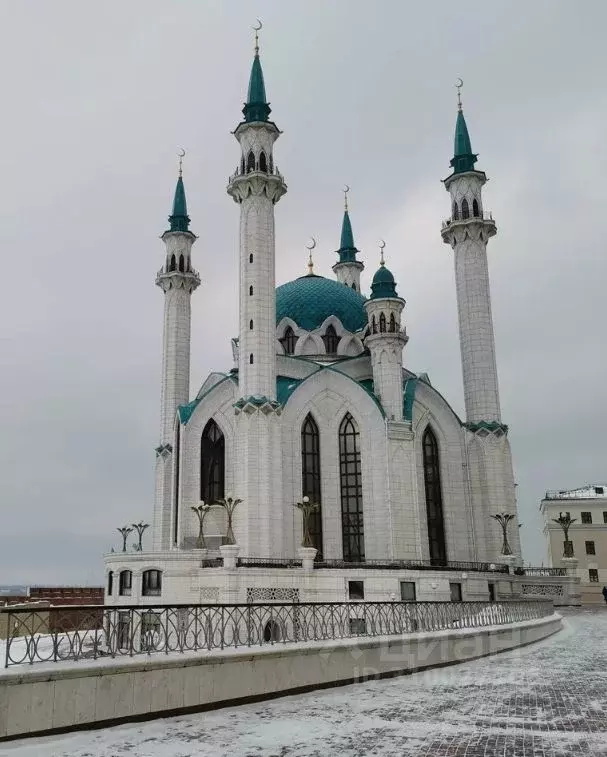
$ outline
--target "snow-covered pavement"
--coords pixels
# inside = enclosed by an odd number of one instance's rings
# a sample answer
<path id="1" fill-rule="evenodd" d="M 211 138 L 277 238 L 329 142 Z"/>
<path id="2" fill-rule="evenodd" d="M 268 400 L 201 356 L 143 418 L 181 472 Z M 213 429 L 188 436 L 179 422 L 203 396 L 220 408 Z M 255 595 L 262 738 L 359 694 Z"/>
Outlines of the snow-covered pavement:
<path id="1" fill-rule="evenodd" d="M 434 671 L 216 711 L 70 735 L 0 744 L 0 755 L 10 757 L 431 757 L 558 757 L 607 755 L 607 608 L 565 613 L 566 629 L 541 643 L 498 656 Z"/>

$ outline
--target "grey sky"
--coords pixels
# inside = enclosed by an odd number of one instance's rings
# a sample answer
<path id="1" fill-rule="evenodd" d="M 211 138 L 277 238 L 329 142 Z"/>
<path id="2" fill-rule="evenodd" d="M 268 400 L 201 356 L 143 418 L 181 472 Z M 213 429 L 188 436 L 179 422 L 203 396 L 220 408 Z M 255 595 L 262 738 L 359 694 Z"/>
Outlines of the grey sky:
<path id="1" fill-rule="evenodd" d="M 414 371 L 424 370 L 460 414 L 463 408 L 452 254 L 438 233 L 450 203 L 439 180 L 448 174 L 455 117 L 455 78 L 464 78 L 464 107 L 479 167 L 489 174 L 484 206 L 494 212 L 499 234 L 488 246 L 503 418 L 510 424 L 525 557 L 537 563 L 545 558 L 537 505 L 545 488 L 571 487 L 606 480 L 605 295 L 607 268 L 602 220 L 607 206 L 605 2 L 511 2 L 433 2 L 327 0 L 203 2 L 199 0 L 108 2 L 5 0 L 0 6 L 3 117 L 0 126 L 0 203 L 4 283 L 0 305 L 2 350 L 0 440 L 0 582 L 99 582 L 102 552 L 120 541 L 115 527 L 152 514 L 154 449 L 158 432 L 163 293 L 154 286 L 176 174 L 176 152 L 187 149 L 184 175 L 193 230 L 200 236 L 192 252 L 203 283 L 193 298 L 192 395 L 209 371 L 231 368 L 230 337 L 237 334 L 237 208 L 225 193 L 226 180 L 238 161 L 237 143 L 229 133 L 239 121 L 252 55 L 252 22 L 262 17 L 262 60 L 273 117 L 283 132 L 275 156 L 290 188 L 277 210 L 277 281 L 281 283 L 305 272 L 307 238 L 317 236 L 316 270 L 328 276 L 338 244 L 343 184 L 349 183 L 353 229 L 367 267 L 362 281 L 367 288 L 378 261 L 377 240 L 385 237 L 387 258 L 407 303 L 405 318 L 410 339 L 404 361 Z"/>

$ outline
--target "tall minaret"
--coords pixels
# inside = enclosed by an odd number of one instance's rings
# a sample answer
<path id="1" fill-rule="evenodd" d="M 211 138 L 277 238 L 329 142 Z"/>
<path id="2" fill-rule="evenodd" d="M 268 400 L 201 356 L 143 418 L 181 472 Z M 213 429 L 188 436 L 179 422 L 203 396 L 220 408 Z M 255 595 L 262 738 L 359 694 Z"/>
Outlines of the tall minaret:
<path id="1" fill-rule="evenodd" d="M 276 395 L 276 334 L 274 205 L 288 189 L 274 164 L 273 145 L 281 132 L 269 118 L 271 110 L 266 98 L 264 79 L 259 56 L 258 36 L 256 32 L 254 58 L 250 77 L 247 101 L 243 109 L 244 120 L 237 127 L 234 134 L 241 146 L 240 165 L 230 180 L 227 191 L 240 206 L 240 251 L 239 390 L 241 398 L 264 397 L 273 400 Z"/>
<path id="2" fill-rule="evenodd" d="M 486 246 L 489 238 L 496 234 L 496 225 L 490 214 L 483 213 L 482 188 L 487 179 L 485 173 L 474 169 L 477 157 L 473 152 L 463 112 L 458 87 L 458 110 L 456 123 L 454 156 L 450 163 L 454 172 L 443 182 L 451 197 L 451 218 L 442 225 L 442 241 L 451 245 L 454 251 L 456 284 L 466 416 L 468 423 L 501 421 L 487 257 Z"/>
<path id="3" fill-rule="evenodd" d="M 364 269 L 364 264 L 356 259 L 356 255 L 359 251 L 354 244 L 351 222 L 349 216 L 347 195 L 350 187 L 346 186 L 344 190 L 344 214 L 342 224 L 340 247 L 337 253 L 339 256 L 339 261 L 334 265 L 332 269 L 336 275 L 338 281 L 355 290 L 360 292 L 360 277 L 361 273 Z"/>
<path id="4" fill-rule="evenodd" d="M 200 284 L 199 274 L 191 267 L 191 249 L 196 237 L 189 229 L 185 192 L 182 175 L 182 155 L 180 159 L 179 174 L 175 191 L 172 213 L 169 217 L 170 227 L 161 237 L 166 247 L 165 263 L 157 275 L 156 284 L 165 292 L 164 314 L 160 422 L 160 443 L 157 449 L 156 492 L 154 521 L 154 544 L 156 549 L 167 549 L 174 540 L 171 535 L 172 510 L 173 494 L 171 485 L 174 463 L 174 431 L 177 408 L 189 401 L 191 294 Z"/>

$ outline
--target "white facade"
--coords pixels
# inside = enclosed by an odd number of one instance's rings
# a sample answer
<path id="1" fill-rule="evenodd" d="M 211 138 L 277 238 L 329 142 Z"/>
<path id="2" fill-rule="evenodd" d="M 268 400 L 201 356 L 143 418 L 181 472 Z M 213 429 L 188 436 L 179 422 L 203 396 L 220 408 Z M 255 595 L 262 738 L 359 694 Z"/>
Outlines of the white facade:
<path id="1" fill-rule="evenodd" d="M 240 208 L 239 334 L 234 343 L 237 368 L 210 374 L 193 400 L 188 397 L 190 322 L 190 295 L 200 281 L 189 263 L 193 233 L 166 232 L 167 262 L 157 281 L 165 292 L 161 439 L 158 447 L 153 552 L 107 556 L 107 570 L 162 571 L 162 601 L 248 601 L 254 588 L 298 590 L 300 599 L 342 599 L 353 575 L 365 581 L 373 598 L 390 598 L 408 574 L 367 568 L 372 561 L 424 561 L 427 567 L 452 567 L 455 572 L 416 572 L 418 598 L 448 598 L 450 577 L 469 587 L 468 596 L 483 599 L 496 564 L 503 562 L 501 529 L 489 516 L 502 512 L 517 513 L 507 426 L 501 423 L 485 242 L 495 233 L 495 223 L 483 217 L 481 191 L 485 174 L 475 171 L 454 174 L 445 181 L 453 203 L 476 202 L 474 217 L 450 220 L 442 229 L 443 239 L 454 248 L 467 419 L 462 421 L 425 375 L 403 368 L 403 349 L 408 339 L 401 318 L 405 303 L 391 278 L 392 294 L 384 291 L 386 268 L 378 270 L 370 299 L 360 293 L 360 272 L 348 217 L 347 251 L 351 259 L 335 264 L 336 280 L 310 274 L 275 288 L 274 206 L 287 189 L 274 164 L 273 145 L 280 132 L 270 120 L 257 57 L 249 89 L 265 98 L 245 105 L 245 119 L 234 132 L 241 148 L 240 164 L 227 189 Z M 295 505 L 306 495 L 321 505 L 313 530 L 313 542 L 323 560 L 352 563 L 351 575 L 324 562 L 313 570 L 244 567 L 231 571 L 203 566 L 201 560 L 218 558 L 227 533 L 226 510 L 215 506 L 204 520 L 205 553 L 200 549 L 197 507 L 228 496 L 242 500 L 234 512 L 233 528 L 240 558 L 261 561 L 297 560 L 302 540 L 302 517 Z M 516 520 L 509 534 L 515 563 L 521 560 Z M 169 270 L 172 253 L 188 255 L 184 272 Z M 480 566 L 456 569 L 455 562 L 486 563 L 487 577 Z"/>

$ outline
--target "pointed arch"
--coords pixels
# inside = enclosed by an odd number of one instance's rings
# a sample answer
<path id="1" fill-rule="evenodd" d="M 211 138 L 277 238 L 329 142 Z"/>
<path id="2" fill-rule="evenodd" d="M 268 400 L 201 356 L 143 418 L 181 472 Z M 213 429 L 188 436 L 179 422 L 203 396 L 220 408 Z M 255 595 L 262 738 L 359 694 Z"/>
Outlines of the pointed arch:
<path id="1" fill-rule="evenodd" d="M 249 296 L 253 296 L 254 291 L 253 286 L 254 285 L 250 285 L 249 290 Z"/>
<path id="2" fill-rule="evenodd" d="M 472 204 L 473 214 L 474 217 L 478 217 L 480 216 L 479 209 L 479 204 L 477 200 L 478 199 L 474 199 Z"/>
<path id="3" fill-rule="evenodd" d="M 295 351 L 295 347 L 297 343 L 298 339 L 292 327 L 288 326 L 285 330 L 282 338 L 280 341 L 283 347 L 285 354 L 292 355 Z"/>
<path id="4" fill-rule="evenodd" d="M 389 332 L 394 334 L 397 330 L 397 326 L 396 321 L 395 314 L 392 312 L 390 316 L 389 327 Z"/>
<path id="5" fill-rule="evenodd" d="M 247 158 L 246 171 L 247 173 L 251 172 L 255 170 L 255 157 L 253 153 L 253 151 L 249 151 Z"/>
<path id="6" fill-rule="evenodd" d="M 303 423 L 301 431 L 302 466 L 302 493 L 309 498 L 312 503 L 321 504 L 321 479 L 320 456 L 320 437 L 318 427 L 312 415 L 308 414 Z M 322 520 L 321 508 L 312 514 L 310 520 L 310 534 L 313 545 L 317 550 L 316 560 L 322 559 L 323 549 Z"/>
<path id="7" fill-rule="evenodd" d="M 435 435 L 430 426 L 427 426 L 422 438 L 422 444 L 425 492 L 429 549 L 430 559 L 437 565 L 442 565 L 446 563 L 447 557 L 445 538 L 442 497 L 442 491 L 440 471 L 440 461 L 438 443 Z"/>
<path id="8" fill-rule="evenodd" d="M 173 254 L 170 259 L 169 270 L 171 272 L 176 270 L 176 258 L 174 254 Z"/>
<path id="9" fill-rule="evenodd" d="M 386 325 L 386 317 L 384 313 L 385 312 L 381 312 L 379 319 L 379 332 L 384 334 L 387 330 Z"/>
<path id="10" fill-rule="evenodd" d="M 350 413 L 346 413 L 339 428 L 340 489 L 341 497 L 343 560 L 347 562 L 364 562 L 365 558 L 361 465 L 360 436 L 356 422 Z"/>
<path id="11" fill-rule="evenodd" d="M 462 219 L 468 219 L 470 214 L 469 213 L 469 205 L 467 199 L 463 199 L 462 202 Z"/>
<path id="12" fill-rule="evenodd" d="M 354 281 L 351 285 L 351 288 L 355 291 L 357 291 L 356 283 Z"/>
<path id="13" fill-rule="evenodd" d="M 180 254 L 179 259 L 179 271 L 183 273 L 184 272 L 185 272 L 184 260 L 184 256 Z"/>
<path id="14" fill-rule="evenodd" d="M 459 220 L 459 209 L 457 203 L 458 202 L 453 202 L 452 213 L 452 219 L 455 220 Z"/>
<path id="15" fill-rule="evenodd" d="M 224 434 L 214 420 L 210 419 L 204 428 L 201 439 L 200 480 L 200 499 L 206 503 L 211 504 L 224 497 L 225 487 L 225 441 Z"/>
<path id="16" fill-rule="evenodd" d="M 334 327 L 332 324 L 329 324 L 326 329 L 325 333 L 322 338 L 325 348 L 326 354 L 336 354 L 339 343 L 340 340 Z"/>
<path id="17" fill-rule="evenodd" d="M 249 329 L 253 331 L 254 325 L 252 318 L 249 322 Z"/>
<path id="18" fill-rule="evenodd" d="M 262 150 L 259 157 L 259 170 L 265 173 L 268 171 L 267 160 L 265 152 Z"/>
<path id="19" fill-rule="evenodd" d="M 377 334 L 378 333 L 377 328 L 377 323 L 375 315 L 373 315 L 372 318 L 372 332 L 373 334 Z"/>

